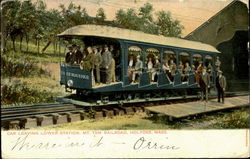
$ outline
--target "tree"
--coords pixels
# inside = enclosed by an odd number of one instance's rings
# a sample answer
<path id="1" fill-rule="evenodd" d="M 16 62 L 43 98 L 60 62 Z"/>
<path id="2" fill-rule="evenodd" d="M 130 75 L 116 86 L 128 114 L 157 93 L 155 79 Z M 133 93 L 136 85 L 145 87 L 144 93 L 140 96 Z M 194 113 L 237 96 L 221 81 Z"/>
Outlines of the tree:
<path id="1" fill-rule="evenodd" d="M 86 24 L 90 21 L 90 17 L 87 13 L 86 9 L 85 8 L 81 8 L 81 5 L 77 6 L 71 2 L 68 7 L 69 8 L 65 8 L 64 4 L 59 6 L 61 10 L 61 14 L 64 20 L 64 24 L 65 28 L 67 28 L 72 27 L 77 25 Z"/>
<path id="2" fill-rule="evenodd" d="M 128 29 L 138 30 L 146 33 L 159 35 L 176 37 L 180 37 L 183 28 L 184 28 L 180 23 L 180 21 L 172 19 L 171 16 L 170 12 L 161 11 L 156 13 L 156 19 L 154 22 L 153 16 L 153 12 L 154 10 L 152 4 L 148 3 L 147 3 L 143 5 L 145 6 L 140 7 L 138 13 L 133 9 L 129 9 L 125 10 L 121 9 L 117 11 L 115 19 L 115 23 L 124 27 Z"/>
<path id="3" fill-rule="evenodd" d="M 23 37 L 31 32 L 31 30 L 37 26 L 37 21 L 35 11 L 35 6 L 29 1 L 22 2 L 18 1 L 16 1 L 8 5 L 8 8 L 5 8 L 6 12 L 4 14 L 4 18 L 6 22 L 6 32 L 8 37 L 9 35 L 12 41 L 14 51 L 15 49 L 15 42 L 17 37 L 19 36 L 20 38 L 20 49 L 21 49 Z"/>
<path id="4" fill-rule="evenodd" d="M 180 37 L 182 32 L 183 31 L 181 30 L 185 28 L 179 23 L 181 22 L 177 20 L 173 20 L 171 16 L 171 13 L 169 12 L 161 11 L 160 10 L 157 14 L 158 17 L 156 21 L 156 25 L 159 26 L 160 34 L 164 36 L 176 37 Z"/>
<path id="5" fill-rule="evenodd" d="M 140 20 L 141 19 L 145 22 L 153 22 L 153 8 L 152 4 L 148 3 L 145 3 L 147 4 L 143 4 L 145 5 L 139 9 L 139 13 L 138 15 L 140 16 Z"/>
<path id="6" fill-rule="evenodd" d="M 126 11 L 125 11 L 122 9 L 120 9 L 116 14 L 115 24 L 116 22 L 117 24 L 129 29 L 138 30 L 139 30 L 138 17 L 135 10 L 133 9 L 129 9 Z"/>
<path id="7" fill-rule="evenodd" d="M 145 5 L 139 9 L 139 11 L 138 16 L 139 16 L 138 20 L 139 20 L 138 24 L 140 24 L 140 29 L 138 29 L 146 33 L 153 34 L 159 34 L 158 30 L 158 26 L 154 23 L 153 18 L 153 9 L 154 11 L 152 4 L 148 3 L 145 3 L 147 4 L 143 4 Z"/>
<path id="8" fill-rule="evenodd" d="M 106 16 L 103 8 L 99 8 L 97 11 L 96 18 L 96 23 L 99 24 L 103 24 L 106 18 Z"/>

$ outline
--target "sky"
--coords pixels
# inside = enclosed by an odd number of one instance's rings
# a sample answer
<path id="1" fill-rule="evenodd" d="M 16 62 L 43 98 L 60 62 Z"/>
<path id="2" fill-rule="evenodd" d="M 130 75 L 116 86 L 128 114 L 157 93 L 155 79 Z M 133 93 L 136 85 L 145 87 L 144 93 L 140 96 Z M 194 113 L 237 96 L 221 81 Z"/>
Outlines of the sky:
<path id="1" fill-rule="evenodd" d="M 47 5 L 48 9 L 54 8 L 58 9 L 59 4 L 64 4 L 66 7 L 72 1 L 75 5 L 80 5 L 85 8 L 86 8 L 87 12 L 90 16 L 96 16 L 96 11 L 100 8 L 104 8 L 107 18 L 107 20 L 113 20 L 118 9 L 123 9 L 134 8 L 136 10 L 148 2 L 152 4 L 155 12 L 162 10 L 167 11 L 171 11 L 173 18 L 180 20 L 182 25 L 185 27 L 181 36 L 184 37 L 202 24 L 222 9 L 234 0 L 43 0 Z M 249 2 L 246 0 L 241 0 L 245 3 Z M 33 0 L 31 1 L 37 1 Z"/>

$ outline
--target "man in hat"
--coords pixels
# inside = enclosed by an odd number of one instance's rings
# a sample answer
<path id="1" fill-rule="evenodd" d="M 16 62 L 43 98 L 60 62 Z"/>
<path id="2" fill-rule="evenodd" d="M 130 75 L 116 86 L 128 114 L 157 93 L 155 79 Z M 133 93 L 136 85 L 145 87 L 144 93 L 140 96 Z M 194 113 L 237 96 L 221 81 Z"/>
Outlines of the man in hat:
<path id="1" fill-rule="evenodd" d="M 155 80 L 155 76 L 157 75 L 158 76 L 160 72 L 161 66 L 161 62 L 160 64 L 159 59 L 157 55 L 156 58 L 155 56 L 156 61 L 153 67 L 152 75 L 152 79 L 151 79 L 153 83 Z"/>
<path id="2" fill-rule="evenodd" d="M 73 46 L 71 44 L 67 46 L 69 51 L 69 52 L 66 53 L 65 60 L 66 64 L 70 64 L 70 65 L 74 63 L 75 55 L 74 57 Z"/>
<path id="3" fill-rule="evenodd" d="M 219 58 L 219 56 L 217 56 L 216 59 L 215 63 L 216 69 L 216 71 L 219 71 L 220 69 L 221 62 Z"/>
<path id="4" fill-rule="evenodd" d="M 91 71 L 94 67 L 94 54 L 92 49 L 93 48 L 89 46 L 88 48 L 87 46 L 87 51 L 88 53 L 86 57 L 86 58 L 83 59 L 80 64 L 80 68 L 86 71 Z"/>
<path id="5" fill-rule="evenodd" d="M 170 60 L 170 66 L 169 64 L 170 70 L 170 80 L 173 81 L 174 81 L 174 77 L 176 73 L 176 65 L 173 59 Z"/>
<path id="6" fill-rule="evenodd" d="M 222 98 L 222 103 L 224 103 L 224 94 L 226 86 L 226 79 L 224 75 L 223 77 L 223 72 L 219 70 L 218 72 L 218 76 L 216 78 L 216 86 L 218 94 L 218 102 L 220 102 L 220 98 Z"/>
<path id="7" fill-rule="evenodd" d="M 136 61 L 135 66 L 132 77 L 132 83 L 135 83 L 135 78 L 137 74 L 140 75 L 142 71 L 143 65 L 142 60 L 141 62 L 140 57 L 138 54 L 137 59 L 137 63 Z"/>
<path id="8" fill-rule="evenodd" d="M 109 50 L 108 46 L 106 44 L 104 47 L 104 51 L 102 55 L 102 67 L 105 73 L 105 77 L 106 81 L 105 79 L 106 84 L 110 84 L 111 82 L 111 68 L 112 56 L 110 51 Z"/>
<path id="9" fill-rule="evenodd" d="M 189 66 L 189 62 L 187 62 L 185 63 L 184 74 L 182 78 L 183 81 L 188 81 L 189 73 L 190 75 L 191 67 Z"/>
<path id="10" fill-rule="evenodd" d="M 80 64 L 81 60 L 82 60 L 83 56 L 82 52 L 80 50 L 80 46 L 75 44 L 73 44 L 73 47 L 75 59 L 73 60 L 75 60 L 74 63 L 76 64 Z"/>
<path id="11" fill-rule="evenodd" d="M 208 88 L 210 88 L 210 79 L 208 73 L 206 72 L 206 68 L 204 67 L 203 66 L 199 81 L 199 85 L 201 89 L 201 100 L 203 100 L 205 96 L 206 101 L 207 103 L 208 99 Z"/>
<path id="12" fill-rule="evenodd" d="M 100 51 L 99 53 L 97 46 L 94 46 L 93 49 L 95 58 L 94 59 L 94 68 L 95 76 L 97 84 L 98 86 L 100 83 L 100 66 L 102 63 L 102 56 Z"/>

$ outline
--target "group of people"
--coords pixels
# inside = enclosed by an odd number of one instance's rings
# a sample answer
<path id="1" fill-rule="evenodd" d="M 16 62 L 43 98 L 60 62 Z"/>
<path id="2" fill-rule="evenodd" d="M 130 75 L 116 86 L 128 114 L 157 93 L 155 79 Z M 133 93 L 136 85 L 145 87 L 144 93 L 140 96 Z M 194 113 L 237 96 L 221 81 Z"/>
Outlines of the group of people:
<path id="1" fill-rule="evenodd" d="M 140 76 L 141 72 L 142 74 L 143 67 L 143 63 L 140 59 L 140 58 L 139 54 L 136 58 L 136 62 L 134 61 L 134 57 L 132 56 L 130 56 L 128 67 L 128 73 L 130 80 L 131 81 L 133 82 L 131 83 L 135 83 L 136 81 L 136 76 Z"/>
<path id="2" fill-rule="evenodd" d="M 98 85 L 101 83 L 109 84 L 116 81 L 116 71 L 117 73 L 116 64 L 120 62 L 119 51 L 118 49 L 115 53 L 113 45 L 107 46 L 108 45 L 88 46 L 85 51 L 81 52 L 80 50 L 80 46 L 74 44 L 68 46 L 68 52 L 65 57 L 65 62 L 71 65 L 76 64 L 80 64 L 80 67 L 82 70 L 91 71 L 92 75 L 92 85 Z M 200 59 L 196 68 L 193 64 L 191 69 L 191 67 L 187 61 L 184 66 L 183 61 L 180 61 L 178 67 L 175 63 L 173 59 L 168 60 L 168 58 L 164 58 L 162 67 L 158 57 L 159 56 L 147 57 L 146 67 L 151 82 L 155 82 L 156 76 L 159 75 L 161 68 L 166 75 L 169 80 L 173 81 L 175 76 L 177 72 L 181 75 L 182 82 L 186 82 L 192 69 L 194 70 L 195 80 L 199 85 L 201 89 L 201 99 L 208 101 L 208 94 L 210 90 L 210 86 L 212 77 L 213 68 L 210 62 L 208 63 L 207 67 L 203 67 L 203 63 Z M 130 79 L 132 83 L 137 82 L 136 77 L 139 77 L 143 70 L 143 63 L 138 54 L 135 61 L 134 56 L 129 56 L 128 67 L 128 74 Z M 224 93 L 226 86 L 226 79 L 220 69 L 221 62 L 217 56 L 215 63 L 216 70 L 217 74 L 216 81 L 216 85 L 218 93 L 218 103 L 222 97 L 222 101 L 224 104 Z"/>
<path id="3" fill-rule="evenodd" d="M 194 70 L 195 80 L 199 85 L 201 89 L 201 100 L 205 100 L 208 101 L 208 93 L 210 92 L 210 88 L 212 77 L 213 68 L 211 63 L 210 61 L 206 67 L 203 66 L 203 62 L 199 61 L 197 66 L 192 65 L 192 69 L 188 61 L 187 63 L 186 61 L 185 66 L 182 61 L 180 61 L 178 67 L 175 63 L 173 59 L 170 59 L 170 63 L 166 57 L 163 61 L 162 68 L 163 72 L 166 73 L 167 77 L 171 81 L 173 81 L 175 76 L 177 72 L 181 75 L 181 78 L 182 82 L 187 82 L 190 74 L 191 70 Z M 224 102 L 224 93 L 226 86 L 226 79 L 221 70 L 220 69 L 221 61 L 220 63 L 219 57 L 217 57 L 215 63 L 215 70 L 217 73 L 216 82 L 216 86 L 218 94 L 218 101 L 219 103 L 222 99 L 223 104 Z M 131 81 L 134 83 L 136 82 L 136 76 L 140 76 L 142 72 L 143 68 L 143 63 L 140 59 L 140 56 L 138 55 L 135 63 L 133 56 L 130 56 L 128 64 L 128 73 Z M 151 82 L 155 82 L 155 78 L 160 72 L 161 68 L 161 64 L 157 56 L 154 57 L 156 58 L 149 57 L 146 63 L 147 73 L 148 71 Z"/>
<path id="4" fill-rule="evenodd" d="M 146 69 L 149 74 L 149 77 L 151 82 L 155 82 L 157 75 L 159 75 L 161 68 L 162 68 L 163 72 L 166 73 L 167 78 L 171 81 L 173 81 L 177 68 L 182 77 L 182 81 L 187 81 L 189 75 L 191 70 L 191 67 L 190 67 L 188 62 L 185 63 L 185 66 L 184 66 L 181 61 L 178 67 L 177 67 L 173 59 L 170 60 L 170 63 L 168 59 L 164 59 L 163 62 L 162 67 L 160 62 L 158 56 L 149 57 L 147 59 L 146 65 Z M 128 65 L 128 74 L 130 79 L 134 84 L 136 81 L 136 76 L 138 76 L 142 73 L 143 67 L 143 63 L 140 59 L 140 58 L 139 54 L 136 59 L 137 60 L 134 60 L 134 56 L 130 56 L 129 58 Z"/>
<path id="5" fill-rule="evenodd" d="M 174 80 L 174 76 L 175 76 L 177 70 L 180 73 L 182 82 L 186 82 L 188 79 L 189 73 L 190 75 L 191 67 L 189 66 L 189 62 L 187 62 L 186 61 L 185 66 L 182 61 L 180 61 L 178 66 L 177 67 L 173 59 L 170 60 L 170 62 L 169 64 L 167 58 L 166 60 L 164 60 L 163 66 L 163 70 L 167 75 L 167 76 L 171 82 L 172 81 Z"/>
<path id="6" fill-rule="evenodd" d="M 204 97 L 206 102 L 208 101 L 208 94 L 210 90 L 211 79 L 213 70 L 211 63 L 209 63 L 207 67 L 203 67 L 202 62 L 203 61 L 199 61 L 199 64 L 196 70 L 195 71 L 195 77 L 196 81 L 199 85 L 201 89 L 201 100 L 204 100 Z M 216 79 L 216 85 L 218 98 L 218 102 L 220 102 L 222 98 L 222 102 L 223 104 L 224 102 L 224 94 L 226 87 L 226 79 L 222 72 L 220 68 L 221 63 L 219 59 L 219 57 L 217 57 L 215 63 L 216 70 L 215 70 L 217 74 Z"/>
<path id="7" fill-rule="evenodd" d="M 92 79 L 92 85 L 98 85 L 102 83 L 109 84 L 116 81 L 116 76 L 115 72 L 116 66 L 115 58 L 119 58 L 119 51 L 115 52 L 114 47 L 113 45 L 107 46 L 109 45 L 103 45 L 89 46 L 82 52 L 80 51 L 80 47 L 77 45 L 69 45 L 68 48 L 69 52 L 66 54 L 65 59 L 66 64 L 72 65 L 75 64 L 80 64 L 80 69 L 91 72 L 93 78 Z M 116 60 L 116 61 L 120 61 L 118 60 L 120 59 Z"/>

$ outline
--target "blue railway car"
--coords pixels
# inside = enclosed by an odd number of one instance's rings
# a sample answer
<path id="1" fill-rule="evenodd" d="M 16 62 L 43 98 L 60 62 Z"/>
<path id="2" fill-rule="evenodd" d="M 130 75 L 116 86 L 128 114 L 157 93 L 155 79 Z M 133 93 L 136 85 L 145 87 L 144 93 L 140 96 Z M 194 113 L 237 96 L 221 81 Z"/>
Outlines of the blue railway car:
<path id="1" fill-rule="evenodd" d="M 65 86 L 68 90 L 75 90 L 77 99 L 67 99 L 74 103 L 89 106 L 100 105 L 137 102 L 161 100 L 165 100 L 173 98 L 178 98 L 190 95 L 197 95 L 197 90 L 199 90 L 199 85 L 196 79 L 197 68 L 201 65 L 203 67 L 209 68 L 209 73 L 211 81 L 210 86 L 211 88 L 215 86 L 216 66 L 215 62 L 217 55 L 221 53 L 212 46 L 207 44 L 176 38 L 153 35 L 137 31 L 131 30 L 108 26 L 94 25 L 80 25 L 70 28 L 58 35 L 61 40 L 73 41 L 71 39 L 78 39 L 86 46 L 113 45 L 115 52 L 113 56 L 116 56 L 115 61 L 115 80 L 108 84 L 103 83 L 98 85 L 94 84 L 95 78 L 93 73 L 93 69 L 87 71 L 80 68 L 79 64 L 67 65 L 69 64 L 62 63 L 60 73 L 61 75 L 60 84 Z M 136 76 L 135 81 L 132 82 L 131 77 L 133 73 L 130 69 L 130 59 L 135 62 L 137 57 L 139 57 L 143 65 L 141 72 L 135 75 Z M 156 73 L 154 73 L 155 78 L 152 81 L 152 73 L 147 65 L 150 59 L 154 65 L 156 62 L 157 58 L 160 66 Z M 164 63 L 168 64 L 171 60 L 175 64 L 175 68 L 169 75 L 163 68 Z M 187 62 L 191 69 L 187 74 L 182 73 L 185 66 L 181 69 L 181 65 L 185 65 Z M 100 78 L 103 78 L 102 73 Z"/>

